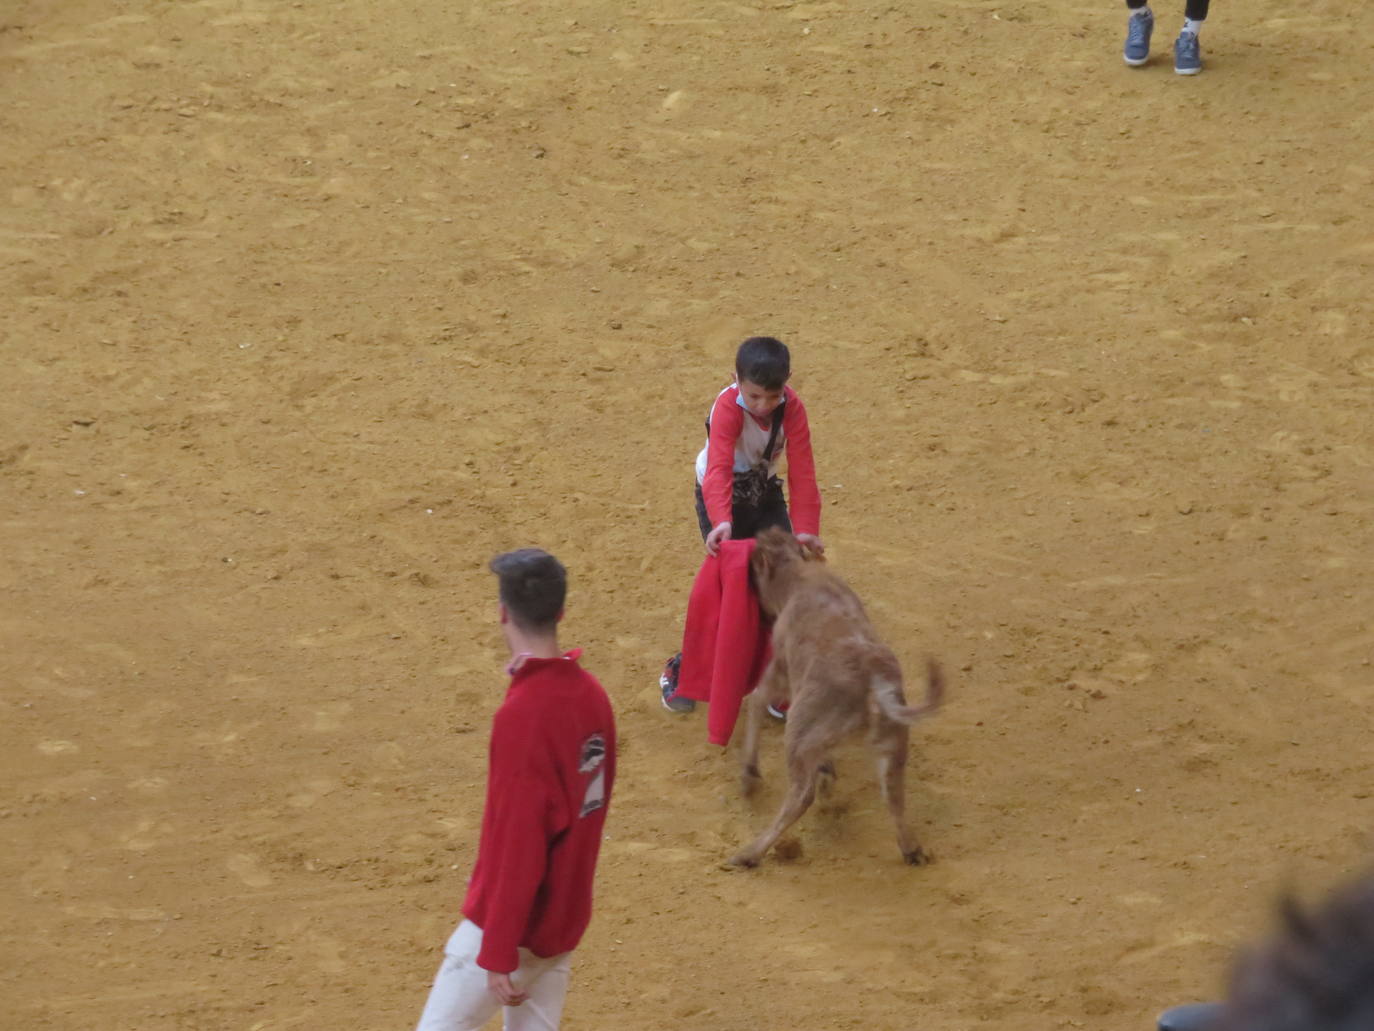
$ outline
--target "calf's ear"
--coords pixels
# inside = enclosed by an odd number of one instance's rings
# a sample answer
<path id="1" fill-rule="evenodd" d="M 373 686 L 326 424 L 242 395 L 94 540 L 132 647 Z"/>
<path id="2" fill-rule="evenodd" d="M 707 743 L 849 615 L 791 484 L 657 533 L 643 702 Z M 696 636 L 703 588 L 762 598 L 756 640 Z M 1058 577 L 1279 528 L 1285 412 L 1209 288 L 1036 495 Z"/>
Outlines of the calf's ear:
<path id="1" fill-rule="evenodd" d="M 770 553 L 768 547 L 756 545 L 750 557 L 750 567 L 756 578 L 766 577 L 771 568 Z"/>

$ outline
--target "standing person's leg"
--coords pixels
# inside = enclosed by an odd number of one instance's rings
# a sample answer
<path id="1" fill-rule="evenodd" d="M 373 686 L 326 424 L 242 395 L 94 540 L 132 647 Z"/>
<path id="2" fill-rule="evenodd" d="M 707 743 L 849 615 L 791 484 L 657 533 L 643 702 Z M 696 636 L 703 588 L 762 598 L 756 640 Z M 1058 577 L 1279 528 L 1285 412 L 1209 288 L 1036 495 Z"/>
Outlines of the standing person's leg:
<path id="1" fill-rule="evenodd" d="M 703 543 L 709 535 L 712 528 L 705 504 L 701 485 L 697 483 L 695 487 L 695 508 Z"/>
<path id="2" fill-rule="evenodd" d="M 791 527 L 781 481 L 774 476 L 768 483 L 761 498 L 753 505 L 736 493 L 732 498 L 731 521 L 731 538 L 737 540 L 753 538 L 760 531 L 771 526 L 780 526 L 791 532 Z M 700 485 L 696 486 L 696 508 L 700 530 L 704 541 L 712 528 L 710 520 L 707 514 Z"/>
<path id="3" fill-rule="evenodd" d="M 415 1031 L 479 1031 L 501 1007 L 500 1000 L 487 990 L 486 972 L 475 963 L 481 944 L 481 931 L 466 919 L 454 932 L 445 947 L 445 953 L 418 1024 Z"/>
<path id="4" fill-rule="evenodd" d="M 1185 11 L 1185 24 L 1175 44 L 1175 71 L 1179 74 L 1190 75 L 1199 73 L 1203 67 L 1198 36 L 1200 29 L 1208 14 L 1209 0 L 1186 0 Z"/>
<path id="5" fill-rule="evenodd" d="M 1126 64 L 1133 67 L 1143 65 L 1149 60 L 1150 42 L 1154 24 L 1153 14 L 1146 0 L 1125 0 L 1130 13 L 1128 20 L 1128 29 L 1123 51 L 1123 58 Z"/>
<path id="6" fill-rule="evenodd" d="M 756 537 L 762 530 L 775 526 L 792 531 L 780 480 L 775 477 L 766 484 L 760 497 L 752 504 L 736 499 L 733 511 L 733 525 L 739 528 L 731 533 L 735 539 L 750 539 Z"/>
<path id="7" fill-rule="evenodd" d="M 789 532 L 793 532 L 781 482 L 775 476 L 768 483 L 758 505 L 751 513 L 751 530 L 748 536 L 755 537 L 760 532 L 771 527 L 779 527 Z M 786 703 L 778 705 L 769 704 L 766 711 L 776 719 L 785 719 L 788 707 Z"/>
<path id="8" fill-rule="evenodd" d="M 417 1027 L 417 1031 L 480 1031 L 502 1006 L 499 999 L 487 990 L 487 972 L 477 965 L 476 959 L 481 947 L 481 929 L 465 919 L 446 944 L 444 958 Z M 570 978 L 571 952 L 541 959 L 523 948 L 519 950 L 519 966 L 511 975 L 513 983 L 529 996 L 520 1006 L 504 1008 L 504 1027 L 509 1031 L 557 1031 Z"/>
<path id="9" fill-rule="evenodd" d="M 753 537 L 763 530 L 772 527 L 779 527 L 791 533 L 792 528 L 781 481 L 775 477 L 771 479 L 757 508 L 754 512 L 752 532 L 748 535 Z"/>
<path id="10" fill-rule="evenodd" d="M 522 1005 L 504 1009 L 504 1031 L 558 1031 L 570 978 L 571 952 L 544 959 L 536 957 L 522 949 L 520 970 L 516 983 L 529 997 Z"/>
<path id="11" fill-rule="evenodd" d="M 735 540 L 743 540 L 755 537 L 759 528 L 758 523 L 759 511 L 757 507 L 736 500 L 732 507 L 732 528 L 731 537 Z"/>

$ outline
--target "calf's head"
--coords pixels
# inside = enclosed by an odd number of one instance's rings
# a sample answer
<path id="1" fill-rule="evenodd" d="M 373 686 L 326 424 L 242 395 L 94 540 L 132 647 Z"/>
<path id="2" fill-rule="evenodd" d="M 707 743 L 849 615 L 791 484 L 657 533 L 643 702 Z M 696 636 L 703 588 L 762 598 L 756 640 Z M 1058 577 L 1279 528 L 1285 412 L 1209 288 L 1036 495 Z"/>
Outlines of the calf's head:
<path id="1" fill-rule="evenodd" d="M 794 535 L 774 526 L 758 533 L 750 562 L 751 573 L 761 606 L 768 616 L 775 617 L 785 604 L 806 562 L 811 561 L 823 561 L 818 553 L 799 542 Z"/>

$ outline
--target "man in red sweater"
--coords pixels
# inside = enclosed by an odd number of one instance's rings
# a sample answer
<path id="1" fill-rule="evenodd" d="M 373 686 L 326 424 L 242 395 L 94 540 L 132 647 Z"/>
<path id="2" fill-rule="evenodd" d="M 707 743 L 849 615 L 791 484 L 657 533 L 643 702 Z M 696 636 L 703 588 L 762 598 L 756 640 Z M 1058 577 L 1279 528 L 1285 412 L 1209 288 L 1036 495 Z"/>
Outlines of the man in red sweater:
<path id="1" fill-rule="evenodd" d="M 496 556 L 490 567 L 499 579 L 500 622 L 511 656 L 509 689 L 494 717 L 490 745 L 488 787 L 477 857 L 462 911 L 465 918 L 451 937 L 416 1031 L 478 1031 L 503 1005 L 506 1031 L 554 1031 L 558 1026 L 568 984 L 571 956 L 590 921 L 594 873 L 615 772 L 615 724 L 608 696 L 596 679 L 577 665 L 579 650 L 561 653 L 556 636 L 566 593 L 566 571 L 555 557 L 532 547 Z"/>
<path id="2" fill-rule="evenodd" d="M 772 337 L 750 337 L 741 344 L 736 353 L 735 381 L 716 397 L 707 421 L 708 441 L 696 458 L 696 512 L 708 555 L 715 556 L 724 540 L 751 538 L 767 527 L 780 526 L 821 552 L 824 548 L 819 536 L 821 500 L 817 484 L 809 423 L 803 401 L 787 383 L 791 373 L 789 348 Z M 672 712 L 692 711 L 695 702 L 676 693 L 682 655 L 670 658 L 660 679 L 663 704 Z M 776 473 L 778 461 L 787 455 L 788 498 Z"/>

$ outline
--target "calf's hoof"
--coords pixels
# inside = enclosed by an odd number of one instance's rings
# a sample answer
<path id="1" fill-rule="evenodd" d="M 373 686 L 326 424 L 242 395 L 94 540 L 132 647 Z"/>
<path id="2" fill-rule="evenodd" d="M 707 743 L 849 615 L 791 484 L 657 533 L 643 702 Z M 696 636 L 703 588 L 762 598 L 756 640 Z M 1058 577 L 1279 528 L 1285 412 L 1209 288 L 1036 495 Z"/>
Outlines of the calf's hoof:
<path id="1" fill-rule="evenodd" d="M 759 866 L 759 857 L 749 852 L 741 852 L 732 857 L 727 861 L 727 865 L 732 868 L 741 869 L 751 869 Z"/>
<path id="2" fill-rule="evenodd" d="M 933 861 L 933 857 L 922 848 L 918 846 L 909 851 L 903 853 L 904 860 L 909 865 L 918 866 L 925 865 Z"/>
<path id="3" fill-rule="evenodd" d="M 762 778 L 756 766 L 747 766 L 741 772 L 740 782 L 742 795 L 747 798 L 752 796 L 761 782 Z"/>

